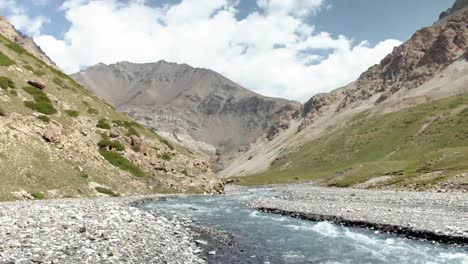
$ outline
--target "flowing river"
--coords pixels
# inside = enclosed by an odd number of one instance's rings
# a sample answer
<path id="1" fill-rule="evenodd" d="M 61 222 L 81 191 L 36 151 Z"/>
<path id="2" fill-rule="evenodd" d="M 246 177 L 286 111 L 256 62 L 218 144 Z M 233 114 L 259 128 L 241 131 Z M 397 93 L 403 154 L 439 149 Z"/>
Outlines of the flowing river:
<path id="1" fill-rule="evenodd" d="M 468 263 L 468 249 L 412 240 L 393 235 L 383 234 L 371 230 L 356 228 L 344 227 L 326 222 L 314 222 L 295 219 L 289 217 L 258 212 L 246 206 L 246 202 L 262 196 L 273 195 L 273 191 L 262 189 L 252 189 L 238 193 L 221 196 L 194 196 L 182 197 L 154 202 L 144 205 L 143 209 L 156 211 L 170 218 L 178 215 L 192 219 L 197 224 L 207 227 L 228 232 L 234 235 L 237 242 L 245 248 L 248 255 L 234 261 L 230 259 L 225 261 L 221 258 L 211 262 L 223 263 L 367 263 Z"/>

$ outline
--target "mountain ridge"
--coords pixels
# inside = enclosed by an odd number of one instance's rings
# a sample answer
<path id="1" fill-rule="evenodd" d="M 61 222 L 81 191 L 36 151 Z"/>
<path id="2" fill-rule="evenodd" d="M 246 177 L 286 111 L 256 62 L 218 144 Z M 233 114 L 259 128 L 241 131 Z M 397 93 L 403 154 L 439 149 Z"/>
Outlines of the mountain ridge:
<path id="1" fill-rule="evenodd" d="M 99 97 L 103 98 L 125 111 L 136 120 L 144 123 L 160 131 L 191 136 L 195 140 L 205 142 L 214 146 L 221 153 L 237 151 L 240 147 L 248 145 L 251 140 L 266 132 L 272 124 L 269 120 L 273 120 L 278 113 L 287 115 L 290 109 L 300 109 L 300 103 L 287 100 L 263 96 L 241 86 L 212 70 L 192 67 L 186 64 L 170 63 L 162 60 L 158 62 L 139 64 L 124 62 L 108 65 L 101 63 L 71 76 Z M 118 98 L 112 97 L 113 89 L 123 91 L 124 95 Z"/>

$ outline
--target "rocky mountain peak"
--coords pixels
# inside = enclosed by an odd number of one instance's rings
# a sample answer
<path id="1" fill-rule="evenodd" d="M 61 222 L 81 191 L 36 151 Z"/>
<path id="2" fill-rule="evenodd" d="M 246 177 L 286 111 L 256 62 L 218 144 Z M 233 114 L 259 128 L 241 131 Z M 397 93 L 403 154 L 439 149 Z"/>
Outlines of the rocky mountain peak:
<path id="1" fill-rule="evenodd" d="M 15 27 L 4 17 L 0 15 L 0 34 L 2 35 L 11 41 L 19 45 L 35 56 L 54 68 L 58 69 L 57 65 L 56 65 L 34 41 L 31 37 L 26 36 L 19 31 L 15 29 Z"/>
<path id="2" fill-rule="evenodd" d="M 452 14 L 456 13 L 456 12 L 465 8 L 468 7 L 468 0 L 457 0 L 452 7 L 445 11 L 440 14 L 439 19 L 442 19 Z"/>

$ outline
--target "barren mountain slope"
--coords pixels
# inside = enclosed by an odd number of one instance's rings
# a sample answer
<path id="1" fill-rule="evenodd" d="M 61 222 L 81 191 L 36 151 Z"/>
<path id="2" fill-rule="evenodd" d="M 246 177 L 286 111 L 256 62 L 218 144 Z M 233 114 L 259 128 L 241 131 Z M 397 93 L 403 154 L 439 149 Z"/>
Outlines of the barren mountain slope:
<path id="1" fill-rule="evenodd" d="M 21 46 L 29 52 L 50 66 L 57 68 L 56 64 L 51 60 L 33 40 L 32 38 L 27 36 L 23 34 L 17 30 L 9 23 L 5 17 L 0 16 L 0 33 L 5 37 L 11 41 Z"/>
<path id="2" fill-rule="evenodd" d="M 259 95 L 240 86 L 217 73 L 210 70 L 195 68 L 189 66 L 161 61 L 156 63 L 136 64 L 125 62 L 110 65 L 100 64 L 73 75 L 73 78 L 82 84 L 96 95 L 110 102 L 118 108 L 128 113 L 133 119 L 146 124 L 160 131 L 178 134 L 182 137 L 188 135 L 199 141 L 213 145 L 221 153 L 236 151 L 240 148 L 269 130 L 272 124 L 298 110 L 301 104 L 282 99 L 270 98 Z"/>
<path id="3" fill-rule="evenodd" d="M 316 95 L 305 104 L 294 123 L 288 130 L 272 140 L 261 138 L 256 141 L 251 150 L 232 160 L 231 165 L 218 175 L 223 176 L 255 175 L 241 180 L 247 183 L 284 182 L 311 180 L 320 181 L 326 184 L 352 185 L 361 183 L 373 177 L 385 175 L 391 178 L 394 172 L 398 174 L 403 185 L 414 185 L 424 177 L 430 184 L 434 177 L 436 182 L 450 182 L 453 175 L 461 175 L 465 182 L 467 166 L 453 160 L 444 165 L 430 166 L 424 170 L 422 164 L 431 162 L 426 159 L 438 157 L 437 153 L 445 157 L 453 154 L 450 150 L 465 157 L 468 143 L 465 139 L 467 123 L 465 114 L 467 105 L 466 96 L 468 89 L 468 64 L 467 60 L 468 34 L 468 14 L 466 1 L 457 1 L 454 7 L 442 16 L 442 19 L 430 27 L 419 30 L 410 40 L 398 47 L 379 64 L 372 67 L 360 76 L 356 82 L 327 94 Z M 424 137 L 426 141 L 419 141 L 426 130 L 434 133 Z M 454 136 L 453 140 L 448 139 L 445 135 Z M 357 168 L 367 168 L 365 173 Z M 397 162 L 383 164 L 387 160 Z M 421 158 L 422 153 L 427 154 L 426 158 Z M 414 182 L 409 180 L 405 182 L 406 178 L 413 178 Z M 442 98 L 448 98 L 441 101 L 434 101 Z"/>
<path id="4" fill-rule="evenodd" d="M 216 192 L 222 191 L 222 185 L 214 178 L 207 161 L 199 159 L 185 149 L 172 144 L 150 130 L 132 121 L 126 116 L 94 96 L 66 75 L 42 61 L 17 44 L 0 35 L 0 200 L 9 199 L 20 199 L 91 196 L 98 195 L 126 195 L 181 191 Z"/>

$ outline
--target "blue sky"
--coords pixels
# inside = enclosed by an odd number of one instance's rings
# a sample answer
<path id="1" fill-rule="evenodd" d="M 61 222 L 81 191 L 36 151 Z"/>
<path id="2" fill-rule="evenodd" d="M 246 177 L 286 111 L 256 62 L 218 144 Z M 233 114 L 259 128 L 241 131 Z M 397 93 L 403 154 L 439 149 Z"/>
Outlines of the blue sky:
<path id="1" fill-rule="evenodd" d="M 86 0 L 0 0 L 0 13 L 10 19 L 16 27 L 33 37 L 52 59 L 69 74 L 100 62 L 113 63 L 124 60 L 138 62 L 148 62 L 163 59 L 212 69 L 221 73 L 250 89 L 266 95 L 284 97 L 303 101 L 314 94 L 329 91 L 351 82 L 370 66 L 377 63 L 397 45 L 406 40 L 419 28 L 430 25 L 437 20 L 438 15 L 452 5 L 455 0 L 267 0 L 104 0 L 94 1 Z"/>

